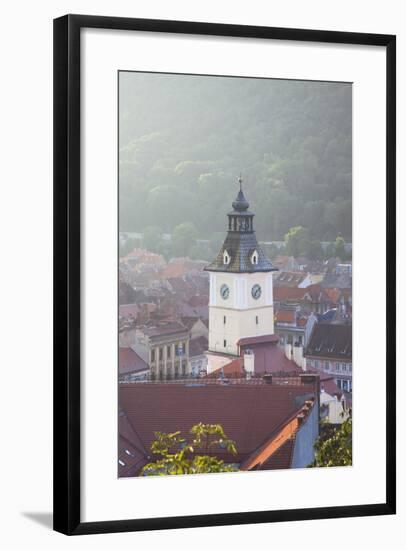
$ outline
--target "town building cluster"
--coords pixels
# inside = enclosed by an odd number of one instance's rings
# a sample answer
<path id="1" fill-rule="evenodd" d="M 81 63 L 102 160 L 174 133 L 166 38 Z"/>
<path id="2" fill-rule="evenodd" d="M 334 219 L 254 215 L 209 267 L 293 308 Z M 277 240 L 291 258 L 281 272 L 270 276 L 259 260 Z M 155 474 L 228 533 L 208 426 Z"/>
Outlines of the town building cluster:
<path id="1" fill-rule="evenodd" d="M 139 475 L 143 466 L 152 460 L 150 448 L 154 431 L 171 432 L 190 428 L 195 423 L 220 423 L 237 445 L 239 456 L 231 458 L 222 453 L 225 461 L 231 460 L 244 470 L 304 467 L 312 461 L 321 418 L 332 424 L 339 424 L 348 416 L 352 403 L 352 265 L 334 257 L 324 262 L 278 255 L 271 263 L 257 239 L 254 228 L 254 216 L 244 195 L 240 180 L 240 189 L 229 213 L 226 237 L 217 255 L 211 263 L 176 258 L 167 262 L 161 255 L 137 247 L 121 260 L 119 268 L 119 366 L 120 443 L 119 476 Z"/>

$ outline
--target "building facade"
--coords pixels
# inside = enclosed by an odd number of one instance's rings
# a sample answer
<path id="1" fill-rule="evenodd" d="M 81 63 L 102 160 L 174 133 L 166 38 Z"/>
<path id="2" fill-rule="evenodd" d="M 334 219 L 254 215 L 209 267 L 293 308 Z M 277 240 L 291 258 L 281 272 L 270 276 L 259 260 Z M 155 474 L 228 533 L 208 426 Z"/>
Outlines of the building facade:
<path id="1" fill-rule="evenodd" d="M 210 359 L 210 353 L 231 356 L 239 356 L 238 341 L 243 338 L 273 334 L 274 328 L 273 293 L 272 272 L 277 270 L 266 257 L 257 241 L 253 224 L 254 214 L 248 210 L 249 204 L 243 193 L 240 180 L 240 189 L 236 199 L 232 204 L 233 210 L 228 213 L 228 231 L 224 242 L 215 260 L 205 268 L 210 274 L 208 372 L 214 370 L 213 363 Z"/>
<path id="2" fill-rule="evenodd" d="M 340 390 L 352 392 L 352 324 L 315 323 L 308 343 L 305 349 L 306 365 L 307 370 L 333 375 L 337 386 Z"/>
<path id="3" fill-rule="evenodd" d="M 178 323 L 174 323 L 161 326 L 143 327 L 137 329 L 133 349 L 149 366 L 149 378 L 152 380 L 162 380 L 186 377 L 190 375 L 189 348 L 190 335 L 187 328 Z"/>

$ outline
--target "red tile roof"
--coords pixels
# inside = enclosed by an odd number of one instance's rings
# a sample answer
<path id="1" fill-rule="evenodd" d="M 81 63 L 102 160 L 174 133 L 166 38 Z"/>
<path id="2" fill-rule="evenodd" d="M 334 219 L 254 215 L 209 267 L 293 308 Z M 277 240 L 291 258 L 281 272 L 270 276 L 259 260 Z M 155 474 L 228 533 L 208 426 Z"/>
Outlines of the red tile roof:
<path id="1" fill-rule="evenodd" d="M 278 310 L 275 315 L 275 319 L 277 323 L 287 323 L 294 324 L 296 320 L 296 312 L 292 310 Z"/>
<path id="2" fill-rule="evenodd" d="M 275 287 L 273 291 L 273 295 L 274 301 L 280 302 L 289 300 L 293 301 L 294 300 L 298 301 L 302 300 L 307 290 L 307 289 L 303 288 L 291 287 Z"/>
<path id="3" fill-rule="evenodd" d="M 122 317 L 127 317 L 132 316 L 135 318 L 137 317 L 139 310 L 139 306 L 136 304 L 127 304 L 123 305 L 119 305 L 119 315 Z"/>
<path id="4" fill-rule="evenodd" d="M 215 378 L 217 379 L 223 377 L 240 378 L 238 377 L 245 378 L 245 373 L 244 369 L 243 364 L 244 363 L 243 358 L 237 358 L 228 363 L 222 367 L 207 375 L 207 378 Z"/>
<path id="5" fill-rule="evenodd" d="M 261 470 L 269 470 L 286 469 L 290 468 L 292 462 L 295 439 L 291 438 L 285 441 L 281 447 L 264 462 L 261 465 Z"/>
<path id="6" fill-rule="evenodd" d="M 137 440 L 131 443 L 138 448 L 141 442 L 144 449 L 149 450 L 154 438 L 154 431 L 160 431 L 168 433 L 180 430 L 183 434 L 187 434 L 192 426 L 200 422 L 222 425 L 228 437 L 235 441 L 239 454 L 235 457 L 220 449 L 216 454 L 227 461 L 242 462 L 269 440 L 269 437 L 300 409 L 298 398 L 304 399 L 314 392 L 314 386 L 304 385 L 240 384 L 222 385 L 218 384 L 192 383 L 190 384 L 136 384 L 120 385 L 119 392 L 120 406 L 126 414 Z"/>
<path id="7" fill-rule="evenodd" d="M 188 300 L 188 304 L 192 307 L 207 306 L 208 304 L 209 299 L 207 295 L 200 296 L 196 295 L 194 296 L 193 296 Z"/>
<path id="8" fill-rule="evenodd" d="M 169 263 L 171 264 L 167 264 L 161 273 L 161 277 L 165 279 L 176 278 L 184 276 L 188 271 L 188 270 L 185 264 L 177 263 Z"/>
<path id="9" fill-rule="evenodd" d="M 279 337 L 277 335 L 273 334 L 268 334 L 268 335 L 249 337 L 245 338 L 241 338 L 236 344 L 242 347 L 243 347 L 256 344 L 269 343 L 276 343 L 279 341 Z"/>
<path id="10" fill-rule="evenodd" d="M 299 273 L 295 272 L 281 271 L 275 279 L 274 284 L 275 287 L 281 286 L 288 287 L 297 287 L 306 277 L 308 275 L 302 272 Z"/>
<path id="11" fill-rule="evenodd" d="M 339 289 L 335 288 L 326 288 L 325 287 L 324 292 L 329 299 L 336 305 L 341 295 L 341 291 Z"/>
<path id="12" fill-rule="evenodd" d="M 131 348 L 127 347 L 125 348 L 119 348 L 119 374 L 127 374 L 148 369 L 148 364 Z"/>
<path id="13" fill-rule="evenodd" d="M 143 333 L 151 338 L 163 335 L 177 334 L 179 333 L 180 335 L 188 332 L 185 326 L 178 322 L 173 322 L 171 323 L 166 323 L 158 324 L 151 326 L 146 326 L 139 328 Z"/>
<path id="14" fill-rule="evenodd" d="M 296 365 L 293 361 L 287 358 L 282 348 L 278 346 L 276 341 L 272 342 L 247 343 L 241 346 L 242 351 L 249 349 L 253 351 L 254 355 L 254 364 L 255 374 L 274 373 L 284 372 L 288 373 L 295 372 L 301 373 L 302 369 Z"/>
<path id="15" fill-rule="evenodd" d="M 123 409 L 119 413 L 118 424 L 119 431 L 118 454 L 119 459 L 118 468 L 118 474 L 120 477 L 127 476 L 133 476 L 149 461 L 149 449 L 146 449 L 143 444 L 138 435 L 133 428 Z"/>

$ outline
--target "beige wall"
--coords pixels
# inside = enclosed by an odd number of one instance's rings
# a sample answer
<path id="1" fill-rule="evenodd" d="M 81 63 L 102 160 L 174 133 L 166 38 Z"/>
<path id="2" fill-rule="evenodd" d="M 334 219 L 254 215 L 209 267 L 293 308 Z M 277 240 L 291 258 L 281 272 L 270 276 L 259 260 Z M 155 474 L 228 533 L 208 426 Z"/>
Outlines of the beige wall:
<path id="1" fill-rule="evenodd" d="M 272 273 L 235 274 L 229 273 L 211 273 L 210 280 L 209 325 L 209 350 L 237 355 L 238 351 L 237 343 L 240 338 L 265 335 L 274 333 Z M 260 298 L 255 300 L 250 292 L 255 284 L 260 284 L 262 291 Z M 223 299 L 219 291 L 224 283 L 231 289 L 228 299 Z M 258 325 L 255 321 L 258 316 Z"/>
<path id="2" fill-rule="evenodd" d="M 229 357 L 212 354 L 211 354 L 210 351 L 206 352 L 207 362 L 207 373 L 209 374 L 223 367 L 229 363 L 232 359 Z"/>
<path id="3" fill-rule="evenodd" d="M 132 329 L 128 330 L 124 330 L 121 332 L 119 332 L 119 347 L 124 348 L 133 346 L 136 340 L 136 333 L 135 329 Z"/>
<path id="4" fill-rule="evenodd" d="M 344 420 L 348 418 L 348 412 L 343 409 L 342 401 L 338 400 L 336 396 L 332 396 L 325 391 L 321 391 L 320 396 L 320 406 L 324 405 L 328 405 L 328 413 L 327 422 L 334 424 L 341 424 Z M 344 414 L 342 417 L 342 412 Z"/>
<path id="5" fill-rule="evenodd" d="M 272 273 L 261 273 L 243 274 L 223 273 L 210 273 L 210 297 L 209 306 L 221 307 L 231 309 L 242 309 L 255 308 L 273 305 L 273 292 Z M 260 284 L 262 291 L 260 299 L 254 299 L 251 294 L 251 289 L 256 284 Z M 227 300 L 221 299 L 220 290 L 224 283 L 230 288 L 230 294 Z"/>
<path id="6" fill-rule="evenodd" d="M 224 353 L 238 355 L 238 348 L 237 343 L 240 338 L 273 334 L 273 306 L 266 307 L 246 310 L 233 310 L 224 308 L 212 307 L 209 312 L 209 350 Z M 258 317 L 258 325 L 256 322 L 256 317 Z M 224 347 L 224 339 L 227 343 Z M 227 319 L 224 324 L 224 317 Z"/>

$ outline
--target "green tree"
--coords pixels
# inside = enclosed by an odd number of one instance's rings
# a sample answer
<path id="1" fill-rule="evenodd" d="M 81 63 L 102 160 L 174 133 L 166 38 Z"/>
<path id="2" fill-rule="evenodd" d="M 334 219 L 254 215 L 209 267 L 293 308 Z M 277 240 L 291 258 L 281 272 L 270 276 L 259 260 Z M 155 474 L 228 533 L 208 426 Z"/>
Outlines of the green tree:
<path id="1" fill-rule="evenodd" d="M 313 463 L 308 467 L 321 467 L 346 466 L 352 464 L 352 416 L 350 411 L 350 414 L 339 427 L 332 428 L 322 424 L 322 433 L 316 442 L 315 447 L 316 454 Z"/>
<path id="2" fill-rule="evenodd" d="M 285 237 L 286 251 L 289 256 L 297 257 L 304 254 L 310 242 L 310 238 L 308 229 L 301 226 L 296 226 L 289 229 L 288 233 L 286 233 Z"/>
<path id="3" fill-rule="evenodd" d="M 324 212 L 324 221 L 331 227 L 335 234 L 341 233 L 347 236 L 347 238 L 351 238 L 352 224 L 352 204 L 351 200 L 343 200 L 338 198 L 333 202 L 327 203 Z"/>
<path id="4" fill-rule="evenodd" d="M 142 244 L 143 248 L 153 252 L 160 252 L 162 245 L 162 230 L 157 226 L 147 226 L 143 232 L 142 240 Z"/>
<path id="5" fill-rule="evenodd" d="M 324 252 L 324 259 L 327 260 L 334 257 L 335 255 L 335 248 L 334 244 L 330 243 L 329 243 L 326 248 Z"/>
<path id="6" fill-rule="evenodd" d="M 334 248 L 335 256 L 341 258 L 339 259 L 343 260 L 346 258 L 345 245 L 345 241 L 343 237 L 339 234 L 336 239 L 334 244 Z"/>
<path id="7" fill-rule="evenodd" d="M 183 221 L 192 220 L 202 237 L 207 238 L 209 232 L 225 230 L 225 216 L 237 191 L 235 178 L 241 168 L 244 176 L 244 190 L 252 211 L 256 213 L 255 224 L 259 238 L 265 241 L 280 240 L 293 224 L 309 228 L 311 240 L 332 241 L 340 231 L 347 242 L 351 240 L 352 121 L 352 92 L 349 83 L 335 83 L 302 81 L 193 77 L 174 75 L 128 73 L 120 77 L 119 173 L 120 209 L 120 230 L 131 232 L 142 232 L 146 226 L 158 223 L 164 232 L 172 232 L 175 226 Z"/>
<path id="8" fill-rule="evenodd" d="M 320 242 L 316 241 L 304 241 L 302 247 L 303 245 L 303 252 L 305 256 L 313 260 L 319 260 L 323 258 L 323 251 Z"/>
<path id="9" fill-rule="evenodd" d="M 173 254 L 176 256 L 188 256 L 192 247 L 193 247 L 196 241 L 197 235 L 197 231 L 193 223 L 189 222 L 185 222 L 176 226 L 172 234 L 172 244 Z"/>
<path id="10" fill-rule="evenodd" d="M 152 453 L 163 457 L 154 462 L 145 465 L 142 471 L 143 475 L 173 475 L 238 471 L 233 464 L 225 464 L 223 460 L 207 454 L 213 449 L 225 449 L 234 456 L 237 452 L 235 443 L 227 437 L 221 425 L 217 424 L 206 424 L 200 423 L 193 426 L 190 431 L 190 435 L 188 439 L 182 436 L 180 431 L 168 434 L 160 432 L 154 432 L 156 440 L 152 443 L 151 448 Z"/>

